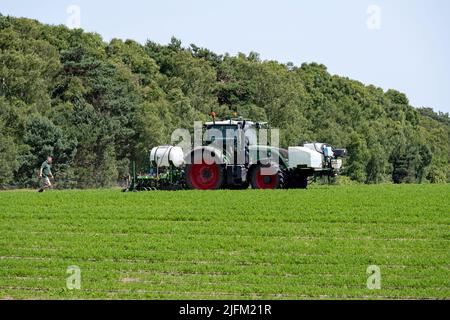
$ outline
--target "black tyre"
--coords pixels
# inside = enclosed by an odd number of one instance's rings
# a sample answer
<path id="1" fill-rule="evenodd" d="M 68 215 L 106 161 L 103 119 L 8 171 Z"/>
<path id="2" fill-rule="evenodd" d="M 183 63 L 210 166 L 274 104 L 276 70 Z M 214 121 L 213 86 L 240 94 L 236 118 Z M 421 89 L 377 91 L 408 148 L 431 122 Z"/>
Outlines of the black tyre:
<path id="1" fill-rule="evenodd" d="M 289 188 L 296 189 L 307 189 L 308 185 L 308 176 L 298 175 L 293 177 L 292 177 L 289 182 Z"/>
<path id="2" fill-rule="evenodd" d="M 301 189 L 307 189 L 308 185 L 308 178 L 307 176 L 304 176 L 300 177 L 300 178 L 298 182 L 298 188 Z"/>

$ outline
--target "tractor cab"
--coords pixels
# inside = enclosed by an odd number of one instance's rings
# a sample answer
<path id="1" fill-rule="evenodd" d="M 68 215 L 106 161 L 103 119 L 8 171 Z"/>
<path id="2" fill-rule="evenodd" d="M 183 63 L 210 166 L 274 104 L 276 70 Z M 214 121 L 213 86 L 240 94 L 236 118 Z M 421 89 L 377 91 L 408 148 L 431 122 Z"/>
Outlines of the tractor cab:
<path id="1" fill-rule="evenodd" d="M 228 161 L 237 164 L 244 164 L 248 163 L 249 149 L 250 146 L 254 146 L 258 144 L 258 130 L 263 128 L 264 124 L 238 118 L 239 119 L 233 119 L 218 121 L 206 122 L 203 127 L 204 129 L 204 135 L 203 145 L 211 147 L 219 150 L 223 150 L 224 155 Z"/>
<path id="2" fill-rule="evenodd" d="M 258 142 L 257 136 L 258 130 L 265 128 L 268 129 L 267 123 L 263 122 L 254 122 L 250 120 L 239 119 L 234 119 L 218 121 L 206 122 L 203 127 L 206 132 L 206 138 L 204 142 L 208 144 L 215 141 L 215 140 L 220 139 L 224 141 L 228 141 L 238 139 L 243 134 L 245 135 L 250 145 L 256 145 Z"/>

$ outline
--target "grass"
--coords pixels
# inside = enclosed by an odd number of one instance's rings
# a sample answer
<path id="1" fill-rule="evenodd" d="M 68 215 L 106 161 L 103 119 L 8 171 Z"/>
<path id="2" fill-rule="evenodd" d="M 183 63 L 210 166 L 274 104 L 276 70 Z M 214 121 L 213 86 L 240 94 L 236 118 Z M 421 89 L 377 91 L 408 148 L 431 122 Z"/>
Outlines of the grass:
<path id="1" fill-rule="evenodd" d="M 135 193 L 122 193 L 115 190 L 30 192 L 0 192 L 0 299 L 77 299 L 81 298 L 184 299 L 288 299 L 335 298 L 450 299 L 450 185 L 384 185 L 376 186 L 321 187 L 302 190 L 257 191 L 253 190 L 201 192 L 193 191 Z M 66 289 L 66 268 L 72 264 L 81 268 L 81 290 Z M 369 265 L 378 265 L 381 271 L 381 290 L 369 290 L 366 286 L 368 276 L 366 270 Z"/>

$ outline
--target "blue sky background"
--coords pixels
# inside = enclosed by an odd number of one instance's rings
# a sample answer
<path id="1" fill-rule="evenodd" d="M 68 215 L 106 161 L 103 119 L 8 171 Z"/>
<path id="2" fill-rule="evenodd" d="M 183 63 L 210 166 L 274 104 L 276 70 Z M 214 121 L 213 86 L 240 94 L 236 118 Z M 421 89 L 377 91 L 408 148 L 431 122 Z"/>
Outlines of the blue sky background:
<path id="1" fill-rule="evenodd" d="M 325 64 L 331 73 L 345 76 L 386 89 L 393 88 L 408 94 L 412 105 L 417 107 L 426 106 L 441 111 L 450 112 L 450 0 L 276 0 L 179 0 L 149 1 L 129 0 L 125 1 L 87 0 L 1 0 L 0 12 L 5 15 L 29 17 L 49 24 L 66 24 L 69 15 L 66 11 L 69 5 L 78 5 L 81 10 L 81 27 L 87 31 L 99 32 L 107 41 L 115 37 L 133 39 L 143 43 L 148 39 L 162 43 L 168 43 L 172 35 L 182 40 L 184 45 L 194 43 L 199 46 L 206 47 L 218 53 L 259 52 L 263 60 L 293 61 L 296 65 L 312 61 Z M 377 5 L 381 10 L 381 27 L 378 31 L 367 28 L 367 8 L 371 5 Z"/>

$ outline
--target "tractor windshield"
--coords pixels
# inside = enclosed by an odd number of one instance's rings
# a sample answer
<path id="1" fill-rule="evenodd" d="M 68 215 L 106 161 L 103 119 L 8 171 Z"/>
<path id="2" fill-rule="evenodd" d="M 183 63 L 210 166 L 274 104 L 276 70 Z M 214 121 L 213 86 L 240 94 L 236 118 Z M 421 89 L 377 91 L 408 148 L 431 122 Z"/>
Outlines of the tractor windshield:
<path id="1" fill-rule="evenodd" d="M 236 131 L 240 128 L 236 125 L 231 124 L 229 125 L 213 125 L 207 126 L 206 131 L 206 133 L 205 142 L 210 143 L 211 143 L 218 140 L 233 140 L 236 135 Z"/>

